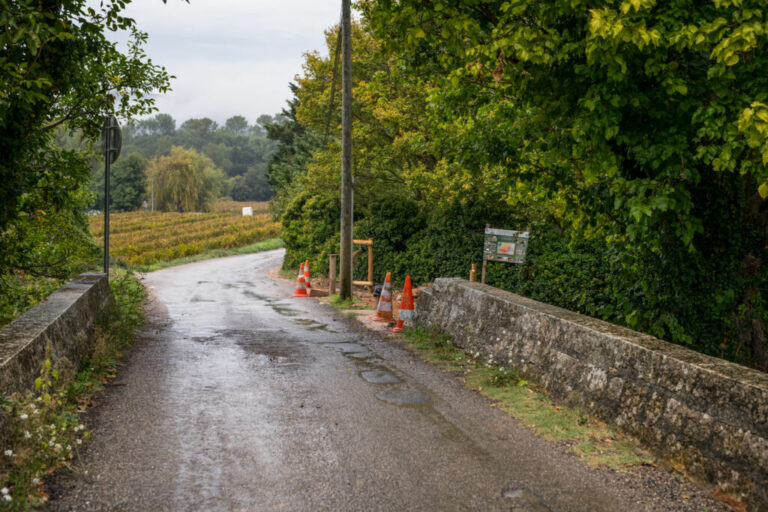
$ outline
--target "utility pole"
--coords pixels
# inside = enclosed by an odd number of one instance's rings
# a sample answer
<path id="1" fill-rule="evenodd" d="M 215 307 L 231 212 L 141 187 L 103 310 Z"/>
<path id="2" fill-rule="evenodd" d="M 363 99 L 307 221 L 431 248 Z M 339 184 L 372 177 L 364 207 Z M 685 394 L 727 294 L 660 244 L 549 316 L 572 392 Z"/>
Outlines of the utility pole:
<path id="1" fill-rule="evenodd" d="M 352 161 L 352 115 L 351 24 L 351 9 L 350 0 L 342 0 L 341 34 L 342 52 L 342 172 L 341 205 L 341 236 L 340 259 L 340 299 L 348 299 L 352 298 L 352 270 L 353 202 Z"/>

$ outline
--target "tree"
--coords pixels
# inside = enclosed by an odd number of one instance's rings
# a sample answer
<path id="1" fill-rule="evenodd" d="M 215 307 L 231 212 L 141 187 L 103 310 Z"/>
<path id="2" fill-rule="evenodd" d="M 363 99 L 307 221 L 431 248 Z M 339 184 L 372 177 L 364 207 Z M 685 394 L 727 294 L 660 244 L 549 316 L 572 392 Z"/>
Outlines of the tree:
<path id="1" fill-rule="evenodd" d="M 215 166 L 209 158 L 192 149 L 185 149 L 177 146 L 172 148 L 169 155 L 157 157 L 150 162 L 147 168 L 147 176 L 148 182 L 154 189 L 155 208 L 162 211 L 173 211 L 184 212 L 209 210 L 211 202 L 219 196 L 224 180 L 224 173 Z"/>
<path id="2" fill-rule="evenodd" d="M 265 177 L 266 165 L 262 163 L 248 169 L 245 174 L 234 177 L 232 181 L 231 198 L 237 201 L 264 201 L 269 200 L 272 196 L 272 191 Z"/>
<path id="3" fill-rule="evenodd" d="M 604 239 L 619 280 L 614 283 L 613 319 L 678 343 L 695 344 L 709 353 L 750 359 L 757 365 L 768 369 L 768 343 L 766 338 L 768 271 L 765 267 L 768 220 L 768 87 L 768 28 L 762 2 L 625 1 L 602 5 L 579 2 L 481 2 L 474 0 L 424 2 L 363 0 L 360 5 L 371 30 L 412 74 L 430 74 L 438 87 L 430 98 L 444 148 L 454 148 L 460 178 L 496 173 L 499 188 L 509 190 L 509 204 L 526 204 L 529 196 L 547 198 L 557 204 L 561 223 L 576 229 L 577 236 Z"/>
<path id="4" fill-rule="evenodd" d="M 87 143 L 97 140 L 105 114 L 114 113 L 123 120 L 152 112 L 154 103 L 152 93 L 168 91 L 170 77 L 163 68 L 151 63 L 142 48 L 147 36 L 136 28 L 134 20 L 121 15 L 127 2 L 107 2 L 95 7 L 85 0 L 0 0 L 3 20 L 0 41 L 0 170 L 0 272 L 17 269 L 32 273 L 60 272 L 54 261 L 65 262 L 67 251 L 59 251 L 60 259 L 37 263 L 25 260 L 24 254 L 35 255 L 32 239 L 25 245 L 23 233 L 42 232 L 30 223 L 39 219 L 56 217 L 63 228 L 66 219 L 80 223 L 77 212 L 88 202 L 83 191 L 89 176 L 88 159 L 91 152 L 81 149 L 65 149 L 56 145 L 54 134 L 58 127 L 65 127 L 73 133 L 77 131 Z M 106 32 L 126 29 L 131 35 L 126 51 L 121 52 L 117 44 L 108 40 Z M 38 236 L 33 239 L 43 244 L 56 245 L 62 238 Z"/>
<path id="5" fill-rule="evenodd" d="M 235 133 L 243 135 L 248 132 L 248 123 L 245 117 L 240 115 L 235 116 L 231 117 L 225 121 L 225 128 Z"/>
<path id="6" fill-rule="evenodd" d="M 111 166 L 110 175 L 110 210 L 115 211 L 131 211 L 139 209 L 146 196 L 146 176 L 145 171 L 149 162 L 144 157 L 137 153 L 132 153 L 121 157 Z M 99 164 L 90 188 L 95 195 L 96 208 L 103 211 L 104 207 L 104 166 Z"/>

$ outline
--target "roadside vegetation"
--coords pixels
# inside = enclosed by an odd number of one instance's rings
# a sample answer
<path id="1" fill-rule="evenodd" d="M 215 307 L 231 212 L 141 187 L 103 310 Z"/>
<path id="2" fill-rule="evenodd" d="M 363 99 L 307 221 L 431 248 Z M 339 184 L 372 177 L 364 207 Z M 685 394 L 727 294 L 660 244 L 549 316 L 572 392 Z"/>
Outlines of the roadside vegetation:
<path id="1" fill-rule="evenodd" d="M 468 276 L 472 264 L 481 264 L 484 227 L 532 230 L 525 264 L 489 263 L 486 282 L 491 285 L 625 326 L 716 356 L 768 371 L 768 96 L 765 15 L 760 2 L 625 1 L 599 8 L 586 3 L 434 1 L 359 1 L 360 21 L 353 28 L 353 136 L 355 238 L 374 238 L 376 282 L 389 270 L 399 285 L 410 274 L 416 286 L 440 276 Z M 340 101 L 331 102 L 333 78 L 338 32 L 336 26 L 326 33 L 327 52 L 308 52 L 281 124 L 266 129 L 279 144 L 266 175 L 275 192 L 273 209 L 282 219 L 287 269 L 308 258 L 326 269 L 328 253 L 339 252 Z M 364 254 L 356 260 L 356 278 L 364 278 L 367 262 Z"/>
<path id="2" fill-rule="evenodd" d="M 121 361 L 121 351 L 132 343 L 134 331 L 143 323 L 142 305 L 145 295 L 143 286 L 132 273 L 121 272 L 109 282 L 116 302 L 114 307 L 107 311 L 102 322 L 97 326 L 93 352 L 74 369 L 64 361 L 55 361 L 48 355 L 36 381 L 34 391 L 0 396 L 0 438 L 2 442 L 2 454 L 0 458 L 0 510 L 31 510 L 43 505 L 47 500 L 43 485 L 44 479 L 55 470 L 62 467 L 81 472 L 80 451 L 91 436 L 80 415 L 89 407 L 93 395 L 102 389 L 115 376 Z"/>
<path id="3" fill-rule="evenodd" d="M 632 441 L 619 435 L 612 429 L 577 409 L 554 404 L 545 393 L 532 382 L 523 379 L 514 368 L 498 366 L 490 362 L 485 362 L 453 345 L 447 335 L 422 327 L 405 330 L 403 336 L 391 337 L 397 341 L 401 341 L 423 359 L 434 363 L 444 371 L 454 372 L 467 388 L 475 390 L 492 400 L 490 407 L 499 408 L 519 420 L 541 437 L 547 440 L 566 444 L 571 452 L 590 466 L 605 466 L 617 469 L 652 463 L 653 458 Z"/>

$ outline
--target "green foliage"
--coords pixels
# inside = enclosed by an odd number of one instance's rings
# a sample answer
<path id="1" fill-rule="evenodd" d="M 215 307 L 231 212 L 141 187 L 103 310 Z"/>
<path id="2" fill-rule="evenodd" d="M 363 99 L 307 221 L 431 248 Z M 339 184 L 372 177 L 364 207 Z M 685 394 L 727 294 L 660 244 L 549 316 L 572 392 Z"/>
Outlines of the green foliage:
<path id="1" fill-rule="evenodd" d="M 142 203 L 146 198 L 146 176 L 145 171 L 149 162 L 137 152 L 125 155 L 121 155 L 115 163 L 110 166 L 110 211 L 132 211 L 141 207 Z M 90 187 L 95 197 L 94 201 L 96 209 L 104 211 L 104 172 L 103 161 L 96 165 Z"/>
<path id="2" fill-rule="evenodd" d="M 763 6 L 758 2 L 619 2 L 605 7 L 577 2 L 496 2 L 479 4 L 473 0 L 425 4 L 416 1 L 386 2 L 364 0 L 360 5 L 370 30 L 412 74 L 428 75 L 432 81 L 429 115 L 436 145 L 455 171 L 452 177 L 437 177 L 455 191 L 467 175 L 473 179 L 495 174 L 497 183 L 483 183 L 481 190 L 506 193 L 510 206 L 533 205 L 531 220 L 545 218 L 555 226 L 567 226 L 568 249 L 578 252 L 579 239 L 606 251 L 598 270 L 611 275 L 579 290 L 568 285 L 558 294 L 559 282 L 570 282 L 562 270 L 550 285 L 529 288 L 563 305 L 580 304 L 586 311 L 697 349 L 768 368 L 767 312 L 763 304 L 768 273 L 760 263 L 766 259 L 766 197 L 768 193 L 768 116 L 765 69 L 768 57 L 764 50 L 768 31 Z M 540 264 L 532 257 L 530 267 Z M 526 290 L 525 280 L 516 284 Z"/>
<path id="3" fill-rule="evenodd" d="M 27 0 L 0 0 L 0 94 L 0 255 L 0 323 L 4 323 L 34 304 L 72 275 L 89 267 L 99 252 L 88 232 L 83 212 L 91 203 L 87 190 L 93 143 L 98 139 L 105 115 L 112 113 L 124 120 L 148 114 L 154 109 L 152 94 L 169 91 L 170 74 L 147 58 L 143 49 L 147 36 L 138 30 L 134 21 L 122 14 L 129 1 L 105 2 L 99 5 L 82 0 L 45 1 Z M 127 45 L 117 45 L 109 32 L 127 32 Z M 119 178 L 117 186 L 126 186 Z"/>
<path id="4" fill-rule="evenodd" d="M 337 253 L 339 244 L 337 220 L 340 206 L 338 199 L 312 195 L 306 191 L 294 197 L 282 217 L 282 226 L 281 237 L 288 249 L 283 265 L 283 269 L 298 269 L 299 265 L 307 259 L 311 260 L 313 271 L 324 273 L 329 264 L 328 254 Z"/>
<path id="5" fill-rule="evenodd" d="M 270 199 L 273 194 L 265 176 L 266 170 L 266 164 L 259 164 L 249 169 L 242 175 L 234 177 L 232 180 L 230 195 L 233 200 L 238 201 L 266 201 Z"/>
<path id="6" fill-rule="evenodd" d="M 89 269 L 98 258 L 100 251 L 90 235 L 83 210 L 88 201 L 87 193 L 83 191 L 70 195 L 71 207 L 47 212 L 41 210 L 14 220 L 6 231 L 0 234 L 0 325 L 4 325 L 29 308 L 42 300 L 50 293 L 62 285 L 64 281 L 73 275 Z M 34 200 L 32 196 L 25 196 L 21 201 Z"/>
<path id="7" fill-rule="evenodd" d="M 216 167 L 210 159 L 192 149 L 184 149 L 180 147 L 174 147 L 168 156 L 157 157 L 151 161 L 147 169 L 147 178 L 153 188 L 155 208 L 161 211 L 208 211 L 213 201 L 218 198 L 224 182 L 224 176 L 221 170 Z"/>
<path id="8" fill-rule="evenodd" d="M 70 0 L 48 3 L 31 0 L 5 1 L 0 4 L 0 25 L 14 29 L 0 31 L 0 45 L 3 49 L 0 66 L 0 152 L 3 156 L 0 166 L 0 230 L 5 228 L 14 220 L 38 209 L 47 210 L 68 207 L 70 193 L 79 189 L 88 178 L 88 169 L 82 153 L 60 149 L 53 144 L 54 128 L 64 124 L 71 130 L 80 129 L 87 140 L 94 140 L 99 135 L 104 115 L 113 112 L 123 119 L 150 112 L 154 101 L 148 93 L 168 90 L 169 76 L 164 69 L 151 63 L 141 48 L 147 36 L 138 31 L 133 20 L 121 15 L 127 2 L 111 2 L 94 9 L 84 0 Z M 106 31 L 128 30 L 132 33 L 126 52 L 122 53 L 115 42 L 108 41 Z M 26 194 L 36 194 L 38 201 L 23 201 Z"/>

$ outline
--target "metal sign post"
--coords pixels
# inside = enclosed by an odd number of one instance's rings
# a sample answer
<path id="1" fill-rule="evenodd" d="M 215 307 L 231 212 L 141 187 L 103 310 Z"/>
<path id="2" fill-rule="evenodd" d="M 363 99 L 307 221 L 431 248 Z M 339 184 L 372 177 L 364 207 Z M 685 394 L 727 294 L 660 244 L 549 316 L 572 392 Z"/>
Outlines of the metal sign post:
<path id="1" fill-rule="evenodd" d="M 121 148 L 121 134 L 118 122 L 114 115 L 109 115 L 105 119 L 101 134 L 101 147 L 105 161 L 105 182 L 104 205 L 104 273 L 108 275 L 109 271 L 109 210 L 110 198 L 109 194 L 110 188 L 110 167 L 118 158 Z"/>

